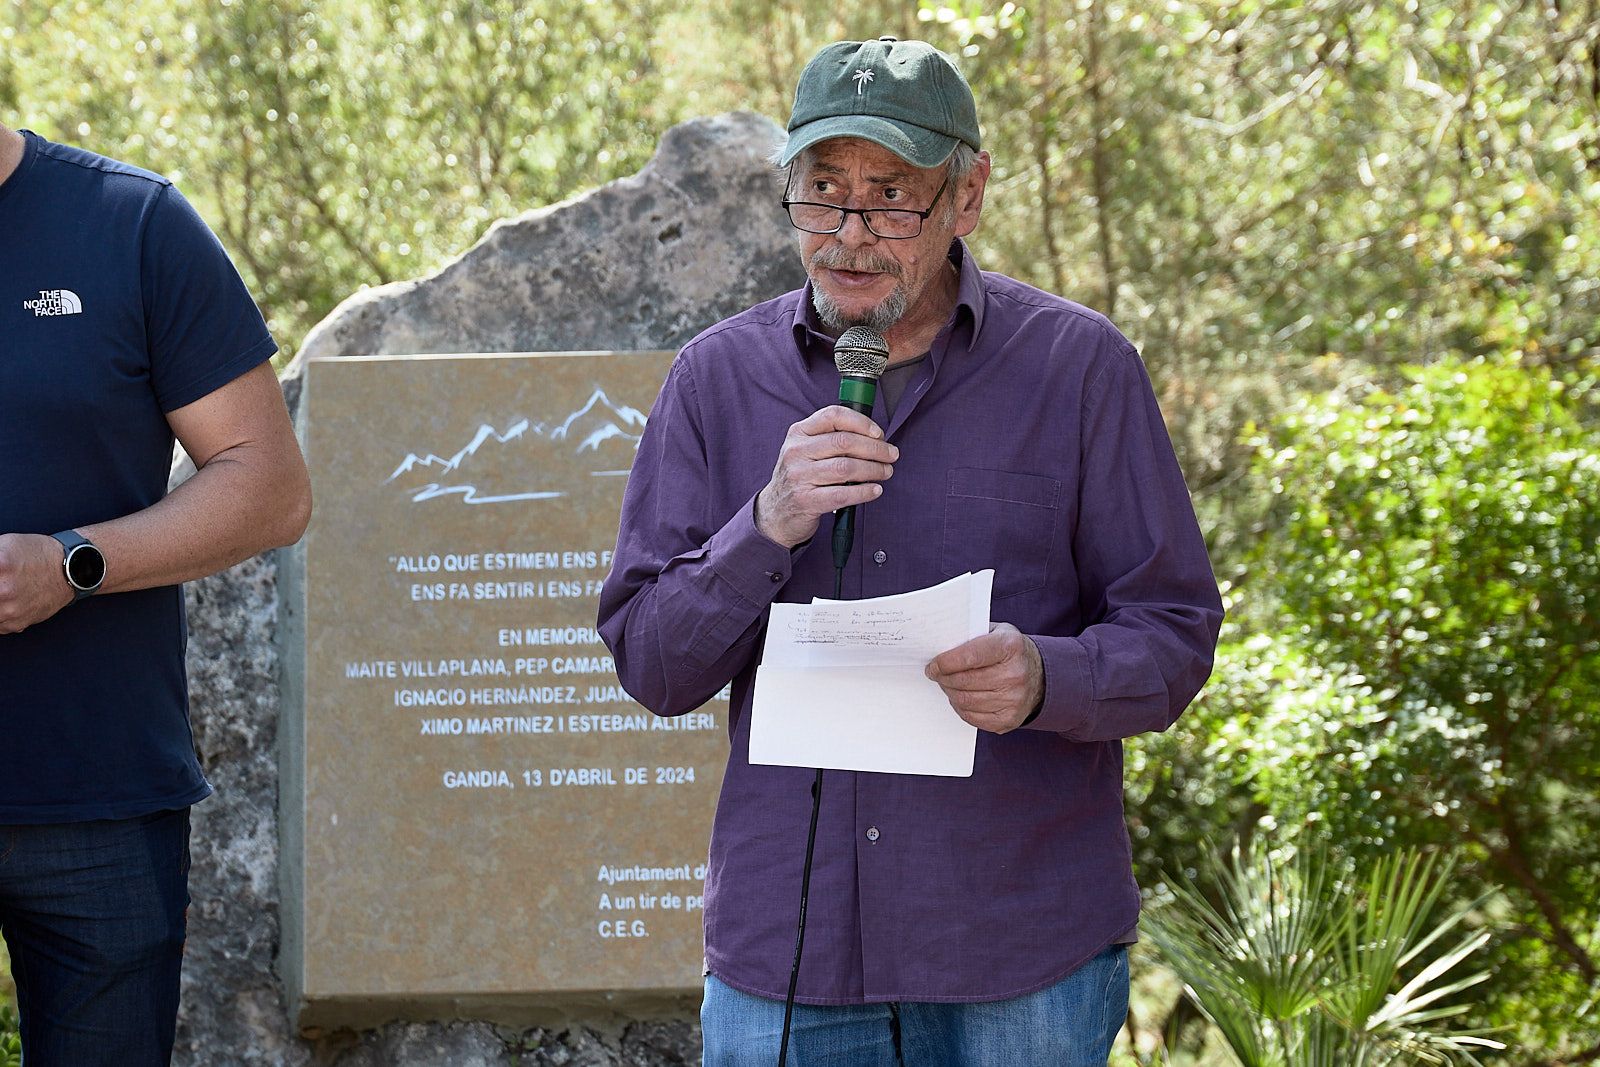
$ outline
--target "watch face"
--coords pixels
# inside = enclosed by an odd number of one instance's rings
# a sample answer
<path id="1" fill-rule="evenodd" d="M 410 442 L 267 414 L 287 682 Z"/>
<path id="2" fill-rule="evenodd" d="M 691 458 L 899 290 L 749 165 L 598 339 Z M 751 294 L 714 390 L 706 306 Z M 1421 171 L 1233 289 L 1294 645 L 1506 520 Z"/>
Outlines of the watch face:
<path id="1" fill-rule="evenodd" d="M 68 555 L 66 561 L 66 573 L 71 584 L 79 590 L 92 591 L 100 585 L 105 575 L 105 560 L 100 550 L 91 544 L 84 544 L 75 547 Z"/>

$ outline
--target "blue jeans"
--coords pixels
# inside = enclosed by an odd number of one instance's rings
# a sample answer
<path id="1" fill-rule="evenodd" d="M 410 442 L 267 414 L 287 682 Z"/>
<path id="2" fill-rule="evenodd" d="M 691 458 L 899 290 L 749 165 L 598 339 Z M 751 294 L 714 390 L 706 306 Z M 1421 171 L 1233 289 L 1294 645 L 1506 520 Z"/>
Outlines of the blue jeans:
<path id="1" fill-rule="evenodd" d="M 1054 985 L 1034 993 L 1002 1001 L 951 1004 L 916 1002 L 839 1006 L 794 1005 L 788 1063 L 794 1067 L 1092 1067 L 1105 1067 L 1114 1041 L 1126 1017 L 1129 983 L 1126 945 L 1113 945 Z M 773 1067 L 777 1061 L 784 1009 L 784 1002 L 748 995 L 708 975 L 701 1014 L 706 1067 Z"/>
<path id="2" fill-rule="evenodd" d="M 9 952 L 17 994 L 24 1062 L 29 1067 L 160 1067 L 169 1063 L 174 1042 L 189 870 L 189 812 L 184 809 L 120 820 L 40 825 L 0 825 L 0 928 Z"/>

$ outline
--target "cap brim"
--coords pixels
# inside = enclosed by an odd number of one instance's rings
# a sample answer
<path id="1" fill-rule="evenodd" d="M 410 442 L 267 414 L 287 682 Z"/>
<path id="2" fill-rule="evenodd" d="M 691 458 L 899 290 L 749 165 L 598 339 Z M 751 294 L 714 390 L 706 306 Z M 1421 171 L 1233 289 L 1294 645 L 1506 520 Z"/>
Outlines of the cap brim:
<path id="1" fill-rule="evenodd" d="M 846 115 L 819 119 L 792 130 L 779 161 L 781 166 L 787 166 L 802 151 L 825 140 L 848 137 L 859 138 L 878 144 L 915 166 L 925 168 L 936 167 L 948 159 L 958 142 L 956 138 L 897 120 L 867 115 Z"/>

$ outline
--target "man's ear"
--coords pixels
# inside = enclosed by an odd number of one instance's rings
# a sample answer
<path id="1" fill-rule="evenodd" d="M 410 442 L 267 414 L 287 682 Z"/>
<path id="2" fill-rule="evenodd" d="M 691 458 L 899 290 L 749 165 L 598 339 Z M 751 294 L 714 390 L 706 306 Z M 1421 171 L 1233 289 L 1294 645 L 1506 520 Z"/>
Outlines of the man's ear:
<path id="1" fill-rule="evenodd" d="M 956 193 L 957 215 L 954 236 L 964 237 L 970 234 L 977 226 L 983 205 L 987 181 L 992 169 L 992 159 L 987 151 L 980 151 L 977 155 L 972 168 L 962 180 Z"/>

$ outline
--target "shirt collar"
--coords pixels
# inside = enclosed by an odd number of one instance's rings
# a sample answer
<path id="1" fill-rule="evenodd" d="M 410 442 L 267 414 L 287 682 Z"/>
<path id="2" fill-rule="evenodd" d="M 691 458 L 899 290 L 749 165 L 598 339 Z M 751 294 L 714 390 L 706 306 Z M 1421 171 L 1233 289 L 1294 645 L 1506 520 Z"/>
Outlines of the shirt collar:
<path id="1" fill-rule="evenodd" d="M 953 241 L 948 254 L 959 275 L 957 299 L 952 315 L 952 325 L 959 322 L 962 309 L 966 310 L 972 324 L 970 346 L 975 345 L 982 329 L 986 300 L 982 273 L 965 241 L 959 238 Z M 811 299 L 812 283 L 808 280 L 799 294 L 793 317 L 792 331 L 799 354 L 804 358 L 816 351 L 831 356 L 834 339 L 827 334 Z"/>

